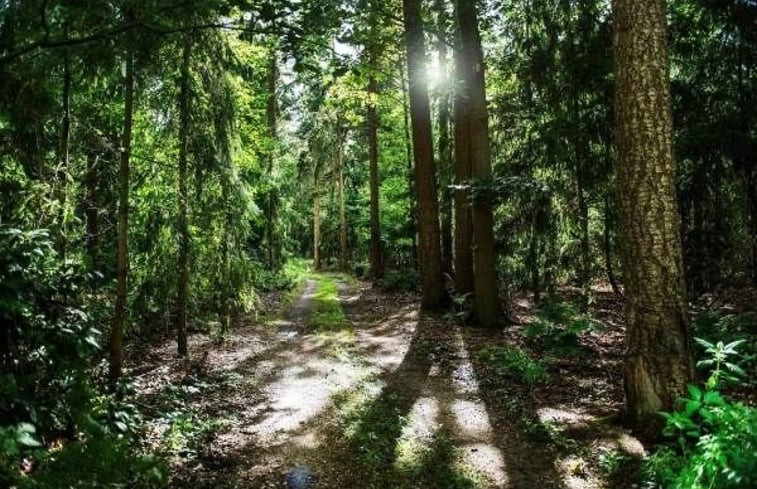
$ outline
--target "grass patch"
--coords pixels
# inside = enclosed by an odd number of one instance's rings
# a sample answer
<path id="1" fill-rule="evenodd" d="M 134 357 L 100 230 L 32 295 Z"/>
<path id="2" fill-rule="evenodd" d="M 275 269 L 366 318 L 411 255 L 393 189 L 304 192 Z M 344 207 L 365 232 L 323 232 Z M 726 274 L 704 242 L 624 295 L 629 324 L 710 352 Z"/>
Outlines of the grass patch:
<path id="1" fill-rule="evenodd" d="M 348 357 L 348 349 L 354 344 L 355 336 L 354 328 L 347 320 L 341 305 L 339 294 L 339 282 L 334 276 L 326 275 L 317 275 L 312 278 L 316 281 L 316 288 L 312 300 L 308 321 L 309 326 L 316 333 L 316 337 L 320 345 L 324 347 L 327 353 L 336 357 Z"/>

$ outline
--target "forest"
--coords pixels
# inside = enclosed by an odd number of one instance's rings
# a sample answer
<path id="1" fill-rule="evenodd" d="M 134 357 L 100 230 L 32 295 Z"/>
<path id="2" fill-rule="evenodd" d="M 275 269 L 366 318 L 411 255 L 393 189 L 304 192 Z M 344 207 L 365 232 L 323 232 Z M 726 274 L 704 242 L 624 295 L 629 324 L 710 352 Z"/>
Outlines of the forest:
<path id="1" fill-rule="evenodd" d="M 130 488 L 447 489 L 748 489 L 757 482 L 757 1 L 738 0 L 0 0 L 0 489 Z"/>

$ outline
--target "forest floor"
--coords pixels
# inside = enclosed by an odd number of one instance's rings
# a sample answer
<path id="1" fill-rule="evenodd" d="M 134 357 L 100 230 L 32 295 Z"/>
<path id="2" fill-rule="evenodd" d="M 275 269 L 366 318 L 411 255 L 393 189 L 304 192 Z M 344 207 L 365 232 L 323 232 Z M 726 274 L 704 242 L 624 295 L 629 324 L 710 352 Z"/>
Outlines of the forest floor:
<path id="1" fill-rule="evenodd" d="M 516 325 L 501 332 L 462 327 L 455 316 L 421 316 L 416 294 L 387 293 L 338 274 L 311 274 L 289 297 L 269 296 L 268 315 L 246 320 L 223 339 L 204 334 L 191 335 L 191 362 L 178 362 L 170 340 L 133 353 L 136 366 L 135 400 L 147 413 L 154 413 L 148 438 L 171 453 L 173 487 L 195 488 L 303 488 L 567 488 L 634 487 L 629 472 L 645 451 L 642 445 L 619 426 L 615 417 L 622 403 L 621 374 L 622 332 L 617 308 L 609 294 L 592 307 L 602 332 L 587 327 L 559 353 L 540 351 L 528 338 L 550 325 L 525 300 L 516 303 Z"/>

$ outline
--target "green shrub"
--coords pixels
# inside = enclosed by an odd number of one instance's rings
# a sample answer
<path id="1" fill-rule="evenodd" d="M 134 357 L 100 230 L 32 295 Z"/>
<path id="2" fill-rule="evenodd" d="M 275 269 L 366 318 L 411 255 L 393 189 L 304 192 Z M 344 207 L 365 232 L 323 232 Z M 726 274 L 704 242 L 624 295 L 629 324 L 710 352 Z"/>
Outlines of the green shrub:
<path id="1" fill-rule="evenodd" d="M 479 351 L 477 355 L 479 359 L 492 365 L 498 374 L 526 384 L 531 385 L 547 380 L 549 376 L 542 362 L 531 358 L 525 351 L 519 348 L 513 348 L 494 346 L 487 346 Z"/>
<path id="2" fill-rule="evenodd" d="M 419 272 L 413 269 L 403 269 L 401 270 L 387 270 L 382 278 L 376 283 L 383 289 L 390 292 L 409 292 L 417 290 L 419 278 Z"/>
<path id="3" fill-rule="evenodd" d="M 537 308 L 538 319 L 526 327 L 523 332 L 524 337 L 534 344 L 559 354 L 576 354 L 580 352 L 579 335 L 586 332 L 599 329 L 601 325 L 585 314 L 579 314 L 574 305 L 554 299 L 550 299 Z"/>
<path id="4" fill-rule="evenodd" d="M 662 413 L 666 420 L 664 434 L 675 441 L 658 449 L 645 463 L 643 473 L 648 482 L 654 486 L 675 489 L 731 489 L 753 487 L 757 486 L 757 408 L 730 401 L 717 390 L 723 381 L 738 382 L 743 373 L 736 363 L 739 356 L 737 349 L 744 341 L 735 341 L 726 345 L 721 342 L 714 344 L 697 337 L 697 342 L 705 348 L 705 358 L 698 363 L 698 367 L 710 369 L 710 375 L 704 390 L 692 385 L 688 386 L 688 396 L 679 400 L 677 410 L 672 413 Z"/>

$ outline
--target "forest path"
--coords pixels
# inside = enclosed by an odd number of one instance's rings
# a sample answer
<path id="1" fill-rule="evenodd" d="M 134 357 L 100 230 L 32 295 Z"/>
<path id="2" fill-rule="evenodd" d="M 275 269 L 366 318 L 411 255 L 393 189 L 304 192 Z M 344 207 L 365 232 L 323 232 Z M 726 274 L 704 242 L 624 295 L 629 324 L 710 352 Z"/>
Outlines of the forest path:
<path id="1" fill-rule="evenodd" d="M 559 454 L 549 427 L 563 421 L 556 418 L 543 426 L 521 393 L 491 379 L 491 374 L 476 353 L 484 346 L 502 344 L 502 333 L 461 328 L 449 317 L 421 315 L 415 294 L 387 293 L 338 274 L 310 274 L 296 299 L 277 317 L 236 328 L 222 345 L 202 335 L 193 335 L 190 345 L 194 358 L 207 356 L 202 371 L 179 382 L 189 386 L 182 402 L 202 422 L 192 447 L 179 449 L 173 468 L 172 487 L 208 488 L 381 489 L 595 488 L 600 486 L 573 457 L 574 447 Z M 159 391 L 161 383 L 147 377 L 142 380 Z"/>

